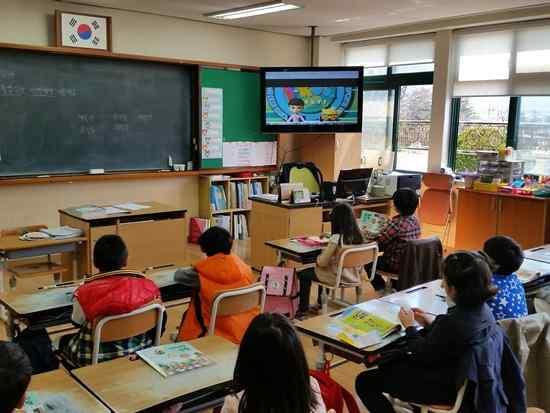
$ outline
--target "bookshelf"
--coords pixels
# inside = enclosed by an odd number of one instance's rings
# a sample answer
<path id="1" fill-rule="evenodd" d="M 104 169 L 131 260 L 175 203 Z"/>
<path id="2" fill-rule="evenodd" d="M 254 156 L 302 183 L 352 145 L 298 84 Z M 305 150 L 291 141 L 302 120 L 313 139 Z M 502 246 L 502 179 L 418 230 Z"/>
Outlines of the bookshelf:
<path id="1" fill-rule="evenodd" d="M 250 233 L 249 223 L 249 214 L 251 210 L 251 201 L 247 198 L 256 193 L 261 187 L 261 193 L 267 193 L 269 189 L 269 176 L 254 176 L 245 178 L 241 178 L 226 176 L 221 177 L 217 176 L 200 176 L 199 189 L 199 217 L 211 220 L 211 225 L 216 225 L 216 221 L 225 220 L 225 225 L 229 230 L 235 239 L 242 239 L 248 237 L 246 235 Z M 246 225 L 246 229 L 243 236 L 242 231 L 240 238 L 235 229 L 235 216 L 243 215 L 245 218 L 237 218 L 241 225 Z M 211 194 L 214 190 L 220 202 L 216 205 L 211 202 Z M 216 187 L 219 189 L 212 189 Z"/>

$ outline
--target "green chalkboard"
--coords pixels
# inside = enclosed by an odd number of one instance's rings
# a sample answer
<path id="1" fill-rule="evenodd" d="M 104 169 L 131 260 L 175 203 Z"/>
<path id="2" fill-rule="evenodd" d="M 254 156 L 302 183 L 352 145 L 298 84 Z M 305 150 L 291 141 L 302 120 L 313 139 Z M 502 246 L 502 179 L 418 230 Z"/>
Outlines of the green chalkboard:
<path id="1" fill-rule="evenodd" d="M 26 175 L 83 173 L 92 168 L 102 168 L 107 171 L 156 170 L 168 167 L 168 157 L 171 156 L 174 163 L 183 163 L 193 159 L 193 147 L 192 136 L 197 124 L 196 104 L 197 67 L 153 62 L 56 54 L 22 50 L 0 49 L 0 177 Z"/>
<path id="2" fill-rule="evenodd" d="M 223 89 L 223 140 L 226 142 L 249 141 L 253 142 L 276 141 L 276 135 L 261 133 L 260 98 L 260 76 L 258 72 L 203 68 L 200 71 L 200 87 L 219 88 Z M 201 159 L 201 168 L 221 168 L 223 164 L 223 159 Z"/>

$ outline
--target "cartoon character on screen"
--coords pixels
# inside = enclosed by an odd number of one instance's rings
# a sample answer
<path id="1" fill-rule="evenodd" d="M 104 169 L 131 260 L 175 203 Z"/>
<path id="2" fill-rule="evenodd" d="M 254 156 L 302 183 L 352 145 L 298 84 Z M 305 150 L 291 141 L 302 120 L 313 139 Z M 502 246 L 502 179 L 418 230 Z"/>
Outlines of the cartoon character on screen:
<path id="1" fill-rule="evenodd" d="M 291 113 L 286 121 L 292 123 L 305 122 L 305 117 L 301 113 L 304 108 L 304 101 L 299 98 L 293 98 L 289 100 L 288 106 Z"/>

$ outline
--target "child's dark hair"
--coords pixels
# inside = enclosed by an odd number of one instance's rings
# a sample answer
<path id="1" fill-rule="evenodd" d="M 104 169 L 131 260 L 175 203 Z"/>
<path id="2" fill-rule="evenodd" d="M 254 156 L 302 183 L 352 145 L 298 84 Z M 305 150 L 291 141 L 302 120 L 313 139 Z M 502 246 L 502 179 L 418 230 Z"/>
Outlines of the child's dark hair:
<path id="1" fill-rule="evenodd" d="M 208 229 L 199 237 L 198 242 L 203 253 L 204 253 L 209 257 L 219 253 L 222 253 L 227 255 L 231 253 L 232 245 L 232 238 L 230 233 L 226 229 L 215 226 Z"/>
<path id="2" fill-rule="evenodd" d="M 456 294 L 455 301 L 457 305 L 467 307 L 476 307 L 481 305 L 496 294 L 497 289 L 491 285 L 491 272 L 487 257 L 481 254 L 472 252 L 457 252 L 448 256 L 443 263 L 443 275 L 448 286 L 456 288 Z"/>
<path id="3" fill-rule="evenodd" d="M 291 106 L 304 106 L 304 102 L 302 99 L 298 98 L 292 98 L 291 100 L 290 98 L 288 105 Z"/>
<path id="4" fill-rule="evenodd" d="M 395 207 L 402 216 L 409 216 L 413 215 L 416 210 L 418 206 L 419 200 L 417 193 L 413 189 L 409 188 L 400 188 L 394 192 L 392 199 Z"/>
<path id="5" fill-rule="evenodd" d="M 32 370 L 31 364 L 26 354 L 20 346 L 12 342 L 0 341 L 0 409 L 0 413 L 11 413 L 21 402 L 31 380 Z"/>
<path id="6" fill-rule="evenodd" d="M 119 270 L 125 266 L 128 258 L 128 251 L 126 245 L 121 237 L 117 235 L 112 234 L 110 235 L 105 235 L 99 238 L 94 247 L 93 256 L 94 266 L 101 272 L 106 272 Z"/>
<path id="7" fill-rule="evenodd" d="M 294 328 L 287 318 L 277 313 L 264 313 L 255 317 L 245 333 L 241 342 L 234 372 L 234 384 L 237 391 L 244 390 L 239 406 L 239 413 L 309 413 L 316 408 L 317 401 L 311 388 L 307 362 L 301 342 Z"/>
<path id="8" fill-rule="evenodd" d="M 346 203 L 341 203 L 334 207 L 331 213 L 331 230 L 332 234 L 338 234 L 342 235 L 344 244 L 353 245 L 361 244 L 365 241 L 360 230 L 352 208 Z"/>
<path id="9" fill-rule="evenodd" d="M 491 258 L 495 265 L 497 274 L 508 275 L 517 271 L 522 265 L 524 258 L 523 252 L 521 246 L 516 241 L 509 237 L 505 236 L 494 236 L 486 241 L 483 247 L 483 251 Z"/>

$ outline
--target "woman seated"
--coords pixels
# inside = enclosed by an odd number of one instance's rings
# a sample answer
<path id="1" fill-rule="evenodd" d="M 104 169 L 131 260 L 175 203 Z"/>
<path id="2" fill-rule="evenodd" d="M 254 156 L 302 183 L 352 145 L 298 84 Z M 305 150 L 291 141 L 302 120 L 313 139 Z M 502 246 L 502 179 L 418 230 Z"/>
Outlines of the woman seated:
<path id="1" fill-rule="evenodd" d="M 248 286 L 255 281 L 250 267 L 241 260 L 238 256 L 231 253 L 232 245 L 232 237 L 228 231 L 220 227 L 211 227 L 200 236 L 199 243 L 202 252 L 206 254 L 206 258 L 196 263 L 193 269 L 181 269 L 175 275 L 175 280 L 198 289 L 198 293 L 193 298 L 181 324 L 178 339 L 182 341 L 189 340 L 203 336 L 206 332 L 210 323 L 210 313 L 213 300 L 218 293 L 227 290 Z M 254 309 L 241 314 L 221 316 L 216 320 L 215 333 L 237 344 L 241 341 L 243 335 L 252 319 L 259 313 L 259 309 Z"/>
<path id="2" fill-rule="evenodd" d="M 453 405 L 459 388 L 468 380 L 469 387 L 462 411 L 492 412 L 525 411 L 524 382 L 517 362 L 502 331 L 485 302 L 495 294 L 495 288 L 491 286 L 491 272 L 485 257 L 477 253 L 459 252 L 447 257 L 443 264 L 443 285 L 449 306 L 448 313 L 434 318 L 418 309 L 408 310 L 402 308 L 398 316 L 406 330 L 407 348 L 402 357 L 381 366 L 377 369 L 360 373 L 356 380 L 356 392 L 371 413 L 390 413 L 395 411 L 384 393 L 404 401 L 431 404 Z M 417 329 L 416 322 L 425 328 L 421 334 Z"/>
<path id="3" fill-rule="evenodd" d="M 302 316 L 309 311 L 309 304 L 311 287 L 312 281 L 320 281 L 326 284 L 335 285 L 337 275 L 338 259 L 343 248 L 347 246 L 363 244 L 365 242 L 358 225 L 352 208 L 347 204 L 339 204 L 332 210 L 331 219 L 331 229 L 332 235 L 327 246 L 323 250 L 317 259 L 315 268 L 308 268 L 298 272 L 300 284 L 300 296 L 298 317 Z M 348 283 L 356 283 L 361 280 L 364 270 L 361 266 L 356 268 L 344 268 L 341 280 L 343 284 Z M 319 289 L 318 302 L 320 305 L 320 299 L 321 289 Z"/>

